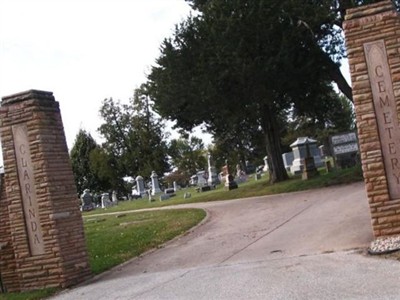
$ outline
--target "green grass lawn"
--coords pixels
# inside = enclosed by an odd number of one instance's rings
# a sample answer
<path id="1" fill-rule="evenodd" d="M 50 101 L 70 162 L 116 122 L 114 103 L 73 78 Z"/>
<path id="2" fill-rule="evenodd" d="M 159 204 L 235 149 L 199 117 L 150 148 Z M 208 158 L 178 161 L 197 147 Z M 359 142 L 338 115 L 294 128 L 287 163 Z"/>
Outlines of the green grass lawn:
<path id="1" fill-rule="evenodd" d="M 141 199 L 129 201 L 121 201 L 117 206 L 105 209 L 96 209 L 95 211 L 84 213 L 85 217 L 106 212 L 114 212 L 166 206 L 187 203 L 203 202 L 234 199 L 275 194 L 281 193 L 298 191 L 335 185 L 340 184 L 347 184 L 352 182 L 361 181 L 363 178 L 360 166 L 341 170 L 335 170 L 326 174 L 325 168 L 319 170 L 320 175 L 309 180 L 302 180 L 301 175 L 293 176 L 286 181 L 273 184 L 269 184 L 267 175 L 256 181 L 253 176 L 249 176 L 248 182 L 240 183 L 238 189 L 228 191 L 220 184 L 215 190 L 199 193 L 192 187 L 178 191 L 176 195 L 168 200 L 163 201 L 159 201 L 158 197 L 154 197 L 155 201 L 150 203 L 148 199 Z M 192 198 L 184 199 L 184 192 L 190 192 Z"/>
<path id="2" fill-rule="evenodd" d="M 127 213 L 127 211 L 178 204 L 234 199 L 266 195 L 304 190 L 340 184 L 346 184 L 362 180 L 362 172 L 359 166 L 342 170 L 337 170 L 327 173 L 323 169 L 319 170 L 320 176 L 307 180 L 302 180 L 300 176 L 294 176 L 286 181 L 270 185 L 266 175 L 256 182 L 251 176 L 248 181 L 240 184 L 238 189 L 228 191 L 221 185 L 214 190 L 201 193 L 197 193 L 194 188 L 180 190 L 171 200 L 150 202 L 146 199 L 120 202 L 118 206 L 106 209 L 98 209 L 91 212 L 83 213 L 85 231 L 91 269 L 94 274 L 98 274 L 141 254 L 149 249 L 156 248 L 167 241 L 183 233 L 201 221 L 205 216 L 205 211 L 197 209 L 179 209 L 160 211 L 139 211 L 132 213 Z M 55 293 L 55 289 L 47 289 L 32 292 L 0 294 L 0 300 L 42 299 Z M 188 199 L 182 198 L 185 192 L 191 193 L 192 197 Z M 98 215 L 109 212 L 122 212 L 115 215 Z"/>
<path id="3" fill-rule="evenodd" d="M 131 213 L 117 215 L 86 218 L 84 221 L 85 232 L 91 269 L 94 274 L 98 274 L 141 254 L 148 250 L 158 247 L 167 241 L 183 233 L 200 222 L 206 215 L 205 211 L 198 209 L 178 209 L 176 210 L 171 210 Z"/>

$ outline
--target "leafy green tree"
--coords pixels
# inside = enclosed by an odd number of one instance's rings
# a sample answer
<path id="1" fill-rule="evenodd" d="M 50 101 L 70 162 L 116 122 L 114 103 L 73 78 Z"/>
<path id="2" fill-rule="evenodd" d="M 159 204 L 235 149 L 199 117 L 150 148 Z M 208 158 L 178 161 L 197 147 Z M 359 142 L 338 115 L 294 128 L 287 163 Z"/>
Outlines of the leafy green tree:
<path id="1" fill-rule="evenodd" d="M 285 126 L 286 130 L 282 140 L 286 151 L 290 151 L 289 145 L 295 141 L 300 136 L 307 136 L 315 138 L 321 143 L 328 145 L 329 136 L 336 133 L 345 132 L 355 130 L 355 117 L 352 103 L 345 97 L 337 95 L 335 93 L 330 96 L 333 97 L 337 97 L 337 101 L 322 101 L 318 104 L 323 104 L 323 106 L 314 110 L 310 110 L 306 113 L 300 114 L 294 110 L 291 115 L 290 122 L 289 120 Z"/>
<path id="2" fill-rule="evenodd" d="M 127 176 L 135 177 L 140 174 L 147 179 L 153 170 L 160 174 L 164 174 L 169 168 L 167 161 L 167 148 L 161 120 L 155 114 L 152 109 L 152 103 L 146 93 L 145 86 L 135 90 L 134 97 L 131 99 L 129 104 L 122 104 L 118 101 L 114 101 L 112 98 L 104 100 L 99 113 L 105 122 L 100 126 L 99 131 L 105 140 L 103 147 L 106 151 L 116 173 L 119 178 L 123 178 Z"/>
<path id="3" fill-rule="evenodd" d="M 185 173 L 189 175 L 194 175 L 197 171 L 206 169 L 207 167 L 206 152 L 203 141 L 199 138 L 193 136 L 189 138 L 182 137 L 178 139 L 174 139 L 170 141 L 168 152 L 170 157 L 172 166 L 176 167 L 180 173 Z"/>
<path id="4" fill-rule="evenodd" d="M 327 15 L 315 10 L 314 1 L 299 2 L 297 7 L 292 1 L 271 0 L 267 1 L 230 1 L 214 0 L 205 2 L 201 6 L 201 13 L 189 18 L 178 27 L 173 37 L 164 41 L 161 48 L 162 53 L 149 75 L 148 87 L 158 112 L 169 119 L 177 120 L 177 126 L 189 130 L 194 126 L 205 122 L 209 130 L 222 139 L 229 132 L 238 132 L 243 131 L 248 134 L 256 129 L 260 129 L 264 136 L 266 151 L 271 160 L 272 174 L 271 182 L 286 180 L 287 175 L 283 165 L 280 138 L 283 131 L 281 124 L 282 115 L 294 106 L 305 107 L 310 106 L 321 99 L 321 95 L 328 94 L 332 89 L 326 68 L 315 68 L 315 66 L 324 66 L 326 55 L 321 55 L 320 45 L 315 44 L 315 35 L 325 36 L 320 22 L 310 18 L 310 10 L 318 12 L 317 16 Z M 326 7 L 316 7 L 322 10 Z"/>
<path id="5" fill-rule="evenodd" d="M 89 157 L 91 170 L 95 173 L 98 179 L 99 183 L 99 192 L 104 191 L 114 190 L 125 191 L 123 178 L 119 177 L 117 172 L 116 163 L 112 156 L 111 157 L 103 147 L 97 147 L 91 151 Z"/>
<path id="6" fill-rule="evenodd" d="M 80 129 L 75 139 L 74 144 L 70 152 L 70 157 L 75 181 L 79 195 L 86 189 L 93 191 L 97 190 L 101 185 L 98 178 L 96 174 L 91 167 L 90 160 L 90 156 L 93 151 L 99 147 L 96 142 L 91 135 L 86 130 Z"/>

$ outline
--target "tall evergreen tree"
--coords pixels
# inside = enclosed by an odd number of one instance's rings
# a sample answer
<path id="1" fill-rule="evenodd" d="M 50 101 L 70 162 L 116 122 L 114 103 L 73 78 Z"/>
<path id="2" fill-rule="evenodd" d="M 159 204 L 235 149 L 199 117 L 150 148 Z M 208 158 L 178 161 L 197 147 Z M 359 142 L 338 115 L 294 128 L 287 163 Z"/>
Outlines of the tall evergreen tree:
<path id="1" fill-rule="evenodd" d="M 161 47 L 162 53 L 149 76 L 148 86 L 156 108 L 162 115 L 177 121 L 178 126 L 188 129 L 205 122 L 211 132 L 222 138 L 229 132 L 238 132 L 243 131 L 245 135 L 258 128 L 263 132 L 267 153 L 271 161 L 272 173 L 271 182 L 285 180 L 287 176 L 282 160 L 280 139 L 282 132 L 281 121 L 282 115 L 294 106 L 304 107 L 311 106 L 325 94 L 329 94 L 332 88 L 329 84 L 330 79 L 325 69 L 314 67 L 324 65 L 325 56 L 321 54 L 320 45 L 315 45 L 315 35 L 324 36 L 319 22 L 309 18 L 307 11 L 314 7 L 313 1 L 302 1 L 301 9 L 290 1 L 272 0 L 267 1 L 217 0 L 209 0 L 201 8 L 201 14 L 189 18 L 177 28 L 173 38 L 165 40 Z M 303 21 L 306 17 L 310 19 L 307 23 Z"/>
<path id="2" fill-rule="evenodd" d="M 78 192 L 80 194 L 86 189 L 93 191 L 97 190 L 101 184 L 96 174 L 91 167 L 90 162 L 90 156 L 91 152 L 95 150 L 98 146 L 96 142 L 91 135 L 86 130 L 80 129 L 75 139 L 74 144 L 70 152 L 70 156 L 72 167 L 73 172 Z"/>

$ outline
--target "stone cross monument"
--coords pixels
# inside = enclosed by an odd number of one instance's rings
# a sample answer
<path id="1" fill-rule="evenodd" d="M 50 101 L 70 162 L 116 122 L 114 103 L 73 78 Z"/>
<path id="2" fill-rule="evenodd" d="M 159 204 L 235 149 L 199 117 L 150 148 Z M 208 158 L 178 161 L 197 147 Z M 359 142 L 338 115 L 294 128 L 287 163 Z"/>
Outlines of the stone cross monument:
<path id="1" fill-rule="evenodd" d="M 89 267 L 81 213 L 79 209 L 80 201 L 78 197 L 68 153 L 59 107 L 51 92 L 32 90 L 2 98 L 0 110 L 0 131 L 3 153 L 5 174 L 1 181 L 0 210 L 0 239 L 1 243 L 0 256 L 1 266 L 0 271 L 4 289 L 10 292 L 51 287 L 65 287 L 82 282 L 91 275 Z"/>
<path id="2" fill-rule="evenodd" d="M 372 220 L 372 224 L 375 237 L 391 235 L 400 233 L 400 129 L 399 125 L 400 89 L 400 18 L 391 1 L 384 1 L 348 10 L 344 24 L 345 35 L 353 89 L 353 97 L 355 107 L 362 165 Z"/>

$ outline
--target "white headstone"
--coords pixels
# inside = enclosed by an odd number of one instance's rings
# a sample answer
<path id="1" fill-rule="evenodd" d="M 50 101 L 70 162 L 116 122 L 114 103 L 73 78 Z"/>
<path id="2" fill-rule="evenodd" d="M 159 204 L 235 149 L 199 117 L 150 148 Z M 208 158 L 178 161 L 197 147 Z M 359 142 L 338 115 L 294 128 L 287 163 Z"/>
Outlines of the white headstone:
<path id="1" fill-rule="evenodd" d="M 137 194 L 141 196 L 142 198 L 146 195 L 146 191 L 144 185 L 144 180 L 142 176 L 137 176 L 135 180 L 136 180 Z"/>
<path id="2" fill-rule="evenodd" d="M 220 183 L 216 169 L 214 165 L 213 164 L 211 155 L 209 152 L 208 157 L 208 181 L 207 179 L 208 185 L 216 185 Z"/>
<path id="3" fill-rule="evenodd" d="M 179 189 L 179 188 L 176 181 L 174 181 L 173 184 L 173 188 L 176 193 Z"/>
<path id="4" fill-rule="evenodd" d="M 102 208 L 107 208 L 112 206 L 114 204 L 110 201 L 109 194 L 107 193 L 103 193 L 101 199 L 102 204 Z"/>
<path id="5" fill-rule="evenodd" d="M 158 176 L 154 170 L 151 175 L 152 187 L 151 195 L 153 195 L 153 196 L 157 194 L 162 193 L 162 192 L 159 186 Z"/>
<path id="6" fill-rule="evenodd" d="M 112 194 L 112 201 L 114 205 L 118 204 L 118 200 L 116 191 L 113 191 Z"/>

